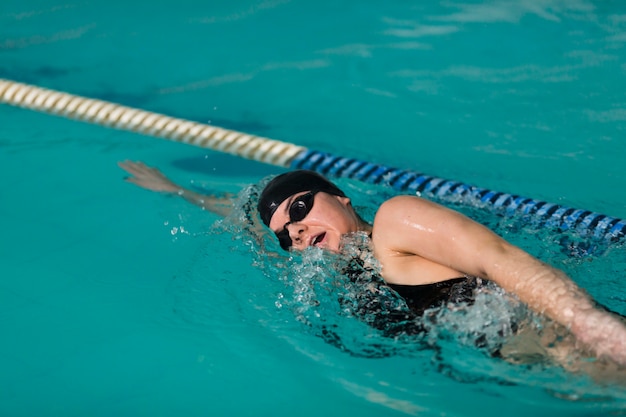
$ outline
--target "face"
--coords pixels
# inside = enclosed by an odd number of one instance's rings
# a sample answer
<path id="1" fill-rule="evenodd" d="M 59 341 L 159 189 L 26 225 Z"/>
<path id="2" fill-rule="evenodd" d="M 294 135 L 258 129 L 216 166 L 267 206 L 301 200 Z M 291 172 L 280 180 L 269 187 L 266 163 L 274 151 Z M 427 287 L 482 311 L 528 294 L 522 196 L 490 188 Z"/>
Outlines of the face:
<path id="1" fill-rule="evenodd" d="M 270 220 L 269 227 L 278 235 L 284 234 L 291 238 L 292 248 L 302 250 L 309 246 L 315 246 L 334 251 L 339 251 L 340 243 L 343 234 L 359 231 L 359 219 L 350 204 L 350 198 L 342 197 L 321 192 L 314 193 L 302 192 L 293 195 L 281 203 Z M 310 209 L 302 219 L 298 219 Z"/>

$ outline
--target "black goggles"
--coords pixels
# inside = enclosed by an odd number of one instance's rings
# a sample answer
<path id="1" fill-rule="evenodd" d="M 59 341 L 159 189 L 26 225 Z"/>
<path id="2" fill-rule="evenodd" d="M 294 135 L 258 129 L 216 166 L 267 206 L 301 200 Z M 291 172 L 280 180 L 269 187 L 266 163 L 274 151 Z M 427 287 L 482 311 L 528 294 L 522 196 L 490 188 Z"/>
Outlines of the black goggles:
<path id="1" fill-rule="evenodd" d="M 289 250 L 293 243 L 287 228 L 290 224 L 302 221 L 312 209 L 315 195 L 320 191 L 314 190 L 316 191 L 310 191 L 294 199 L 291 204 L 288 211 L 289 219 L 290 221 L 285 224 L 284 229 L 276 233 L 275 233 L 279 241 L 281 248 L 285 250 Z"/>

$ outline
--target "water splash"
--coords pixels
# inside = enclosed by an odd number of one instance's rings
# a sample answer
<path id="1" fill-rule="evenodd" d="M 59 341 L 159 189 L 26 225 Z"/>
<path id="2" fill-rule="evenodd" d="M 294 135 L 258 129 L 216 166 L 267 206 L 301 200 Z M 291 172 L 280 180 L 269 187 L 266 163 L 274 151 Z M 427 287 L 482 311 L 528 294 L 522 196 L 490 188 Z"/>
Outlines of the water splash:
<path id="1" fill-rule="evenodd" d="M 472 304 L 463 303 L 456 305 L 449 305 L 445 308 L 437 309 L 426 313 L 432 318 L 426 321 L 429 338 L 434 339 L 450 338 L 463 345 L 480 347 L 492 353 L 498 351 L 510 336 L 514 336 L 521 322 L 528 322 L 533 315 L 527 307 L 494 283 L 490 282 L 484 282 L 475 291 L 475 298 Z"/>

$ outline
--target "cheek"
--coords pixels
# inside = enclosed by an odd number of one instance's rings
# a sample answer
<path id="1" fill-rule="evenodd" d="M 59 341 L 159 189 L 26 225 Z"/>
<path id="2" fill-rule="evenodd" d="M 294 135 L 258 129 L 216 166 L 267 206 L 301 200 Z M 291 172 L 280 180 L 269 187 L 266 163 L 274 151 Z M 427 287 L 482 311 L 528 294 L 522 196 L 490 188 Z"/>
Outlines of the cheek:
<path id="1" fill-rule="evenodd" d="M 341 244 L 341 236 L 339 233 L 338 235 L 332 236 L 328 239 L 327 249 L 332 250 L 330 251 L 338 252 L 340 248 Z"/>
<path id="2" fill-rule="evenodd" d="M 270 222 L 268 226 L 272 231 L 278 231 L 282 230 L 284 226 L 289 220 L 286 216 L 281 213 L 280 212 L 279 214 L 277 209 L 277 213 L 274 214 L 270 220 Z"/>
<path id="3" fill-rule="evenodd" d="M 271 220 L 268 226 L 270 230 L 274 233 L 276 233 L 279 229 L 278 222 L 274 222 L 273 219 Z"/>
<path id="4" fill-rule="evenodd" d="M 322 216 L 316 217 L 315 221 L 323 227 L 328 231 L 332 231 L 339 235 L 347 233 L 353 232 L 353 223 L 351 220 L 351 218 L 339 212 L 327 212 Z"/>
<path id="5" fill-rule="evenodd" d="M 338 230 L 344 233 L 355 232 L 354 228 L 358 225 L 352 212 L 346 207 L 337 203 L 331 213 L 331 220 L 336 226 Z"/>
<path id="6" fill-rule="evenodd" d="M 337 231 L 342 234 L 348 233 L 352 231 L 352 225 L 349 219 L 344 216 L 337 216 L 334 220 L 334 224 Z"/>

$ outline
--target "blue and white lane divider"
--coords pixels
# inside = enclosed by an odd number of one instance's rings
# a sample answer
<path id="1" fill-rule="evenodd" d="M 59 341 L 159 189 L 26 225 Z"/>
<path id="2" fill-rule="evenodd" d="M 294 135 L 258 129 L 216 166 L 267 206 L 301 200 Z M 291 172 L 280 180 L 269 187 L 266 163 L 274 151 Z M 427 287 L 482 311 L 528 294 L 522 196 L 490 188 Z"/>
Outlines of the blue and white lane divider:
<path id="1" fill-rule="evenodd" d="M 368 183 L 390 186 L 396 190 L 435 196 L 443 201 L 460 202 L 488 207 L 506 216 L 520 216 L 529 222 L 532 227 L 550 227 L 564 231 L 570 231 L 585 239 L 610 243 L 620 240 L 626 235 L 626 224 L 624 220 L 585 210 L 576 209 L 520 196 L 494 191 L 419 173 L 337 156 L 328 153 L 311 150 L 292 144 L 230 130 L 133 108 L 101 100 L 88 98 L 0 78 L 0 103 L 16 106 L 117 129 L 129 131 L 227 153 L 272 165 L 295 169 L 310 169 L 331 177 L 345 177 Z"/>
<path id="2" fill-rule="evenodd" d="M 581 236 L 609 242 L 618 241 L 626 235 L 626 221 L 591 211 L 572 208 L 526 197 L 495 191 L 455 181 L 448 180 L 419 173 L 337 156 L 328 153 L 305 149 L 292 160 L 290 168 L 313 170 L 330 177 L 341 177 L 353 179 L 367 183 L 389 186 L 396 190 L 435 196 L 443 201 L 462 202 L 490 207 L 507 216 L 529 216 L 534 227 L 550 227 L 564 231 L 572 231 Z"/>

